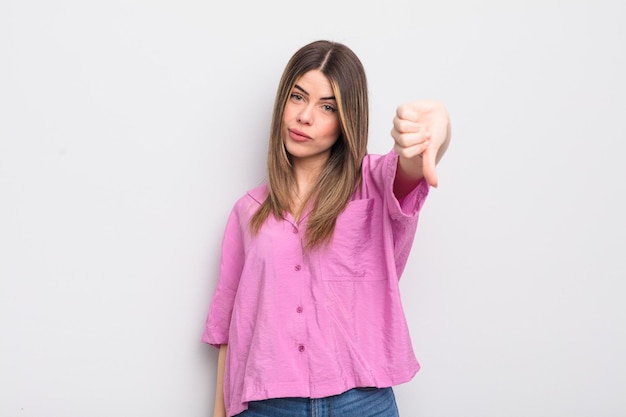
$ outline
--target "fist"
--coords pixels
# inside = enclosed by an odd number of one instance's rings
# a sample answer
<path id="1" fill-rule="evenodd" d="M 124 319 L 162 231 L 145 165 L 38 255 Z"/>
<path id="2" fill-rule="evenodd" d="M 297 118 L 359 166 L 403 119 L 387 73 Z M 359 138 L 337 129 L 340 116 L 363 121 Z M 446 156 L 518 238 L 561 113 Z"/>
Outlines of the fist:
<path id="1" fill-rule="evenodd" d="M 422 167 L 422 173 L 430 185 L 437 186 L 437 177 L 435 167 L 447 147 L 450 135 L 448 112 L 442 103 L 432 100 L 422 100 L 399 105 L 394 118 L 391 134 L 395 142 L 394 150 L 401 158 L 412 159 Z"/>

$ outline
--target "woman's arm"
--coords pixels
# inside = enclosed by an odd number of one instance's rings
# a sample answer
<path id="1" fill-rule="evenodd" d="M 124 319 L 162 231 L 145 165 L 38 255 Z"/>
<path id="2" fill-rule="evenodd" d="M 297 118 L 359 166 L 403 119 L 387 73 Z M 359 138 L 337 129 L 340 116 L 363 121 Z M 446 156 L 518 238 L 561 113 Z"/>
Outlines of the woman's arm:
<path id="1" fill-rule="evenodd" d="M 451 128 L 448 112 L 441 102 L 430 100 L 420 100 L 399 106 L 393 121 L 393 128 L 391 133 L 395 143 L 394 149 L 399 156 L 398 167 L 394 184 L 394 193 L 398 199 L 408 194 L 419 182 L 422 178 L 426 178 L 430 185 L 436 187 L 438 183 L 436 168 L 437 164 L 447 150 L 451 136 Z"/>
<path id="2" fill-rule="evenodd" d="M 226 358 L 227 348 L 227 344 L 220 345 L 218 358 L 217 375 L 216 381 L 215 398 L 213 417 L 226 417 L 225 405 L 224 400 L 224 373 Z"/>

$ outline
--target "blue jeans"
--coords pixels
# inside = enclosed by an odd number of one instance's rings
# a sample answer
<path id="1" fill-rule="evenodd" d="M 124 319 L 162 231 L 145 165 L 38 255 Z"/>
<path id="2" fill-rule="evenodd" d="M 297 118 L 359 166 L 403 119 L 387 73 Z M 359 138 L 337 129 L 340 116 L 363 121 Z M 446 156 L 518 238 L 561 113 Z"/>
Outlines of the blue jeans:
<path id="1" fill-rule="evenodd" d="M 391 388 L 355 388 L 338 395 L 318 399 L 304 398 L 280 398 L 249 402 L 247 410 L 237 415 L 237 417 L 399 417 L 394 394 Z"/>

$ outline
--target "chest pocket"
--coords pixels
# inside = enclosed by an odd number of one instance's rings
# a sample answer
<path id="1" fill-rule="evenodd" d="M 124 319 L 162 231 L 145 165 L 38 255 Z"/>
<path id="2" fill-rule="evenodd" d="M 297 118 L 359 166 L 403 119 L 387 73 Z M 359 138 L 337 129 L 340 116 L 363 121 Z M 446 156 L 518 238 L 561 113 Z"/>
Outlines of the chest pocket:
<path id="1" fill-rule="evenodd" d="M 353 281 L 363 281 L 378 280 L 383 278 L 368 273 L 368 263 L 373 261 L 367 258 L 373 255 L 371 250 L 372 242 L 374 207 L 375 200 L 371 199 L 354 200 L 348 204 L 342 213 L 338 216 L 332 241 L 320 259 L 323 280 L 332 281 L 344 280 Z"/>

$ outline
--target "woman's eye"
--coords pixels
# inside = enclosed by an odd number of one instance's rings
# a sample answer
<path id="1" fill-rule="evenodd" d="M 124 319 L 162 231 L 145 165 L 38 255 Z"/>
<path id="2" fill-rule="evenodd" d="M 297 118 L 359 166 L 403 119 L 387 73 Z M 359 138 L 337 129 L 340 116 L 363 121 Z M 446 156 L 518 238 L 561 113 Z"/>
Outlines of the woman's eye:
<path id="1" fill-rule="evenodd" d="M 300 94 L 294 93 L 292 93 L 291 96 L 291 98 L 297 101 L 299 101 L 303 100 L 303 98 Z"/>
<path id="2" fill-rule="evenodd" d="M 332 106 L 327 104 L 322 106 L 325 111 L 331 112 L 335 112 L 337 110 Z"/>

